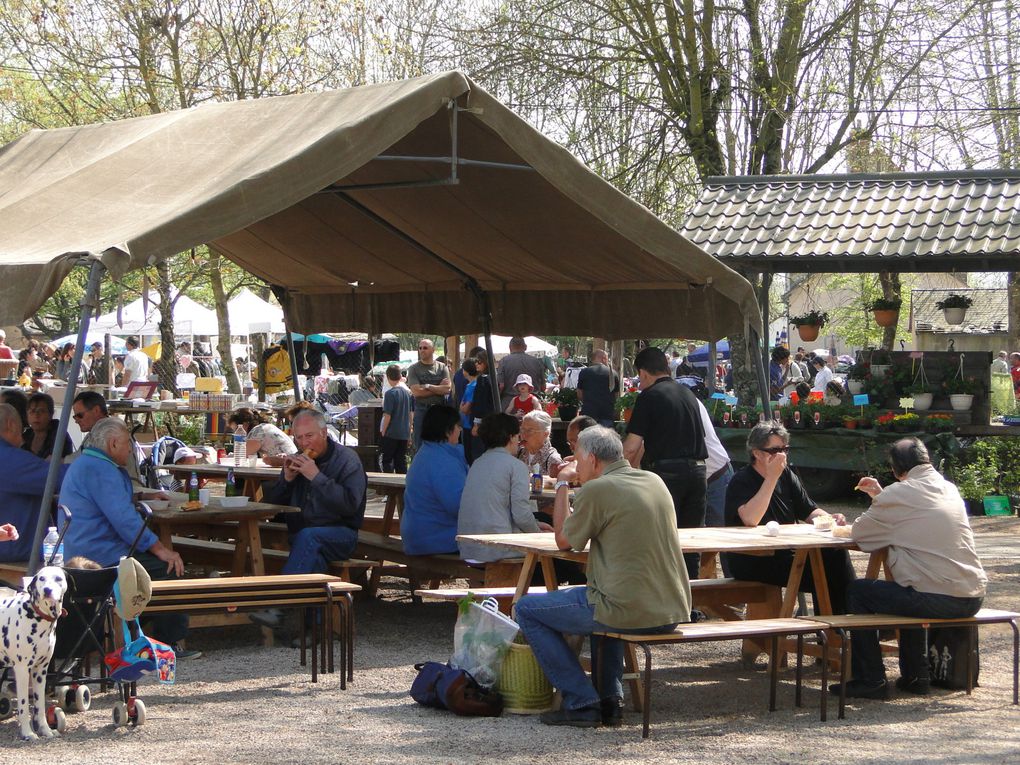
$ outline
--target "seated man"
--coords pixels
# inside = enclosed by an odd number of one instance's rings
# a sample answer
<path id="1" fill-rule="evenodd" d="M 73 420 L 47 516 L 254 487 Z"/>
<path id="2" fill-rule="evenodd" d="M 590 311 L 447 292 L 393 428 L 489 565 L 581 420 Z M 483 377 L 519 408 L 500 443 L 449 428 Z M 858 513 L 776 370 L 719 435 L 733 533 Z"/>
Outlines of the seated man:
<path id="1" fill-rule="evenodd" d="M 84 391 L 76 395 L 72 405 L 72 417 L 83 434 L 83 439 L 78 451 L 64 458 L 65 463 L 70 463 L 78 459 L 91 443 L 91 431 L 95 424 L 110 416 L 105 398 L 95 391 Z M 132 437 L 131 442 L 132 448 L 124 465 L 132 482 L 132 487 L 138 499 L 147 496 L 151 498 L 166 498 L 165 495 L 143 492 L 146 488 L 141 477 L 139 466 L 144 459 L 144 455 Z"/>
<path id="2" fill-rule="evenodd" d="M 68 469 L 60 494 L 60 501 L 70 509 L 73 519 L 64 538 L 65 560 L 82 555 L 104 567 L 117 565 L 137 541 L 133 555 L 155 581 L 182 577 L 184 568 L 181 556 L 161 543 L 152 531 L 145 528 L 141 517 L 135 509 L 131 481 L 125 466 L 134 450 L 134 443 L 126 425 L 121 419 L 108 417 L 100 420 L 91 428 L 89 444 Z M 177 646 L 187 635 L 187 615 L 172 613 L 153 617 L 152 636 L 174 646 L 179 658 L 198 658 L 200 652 L 179 650 Z"/>
<path id="3" fill-rule="evenodd" d="M 22 442 L 22 420 L 16 409 L 8 403 L 0 404 L 0 463 L 4 467 L 0 483 L 0 526 L 12 525 L 21 531 L 20 536 L 16 536 L 0 549 L 0 562 L 23 562 L 29 560 L 49 466 L 49 462 L 21 448 Z M 58 491 L 67 470 L 67 466 L 59 466 L 57 487 Z"/>
<path id="4" fill-rule="evenodd" d="M 601 724 L 616 725 L 622 723 L 622 698 L 623 646 L 618 640 L 592 640 L 592 667 L 600 667 L 598 653 L 603 652 L 598 691 L 580 667 L 576 652 L 567 644 L 563 634 L 590 635 L 596 628 L 644 634 L 669 632 L 690 618 L 691 590 L 677 535 L 672 498 L 662 479 L 653 473 L 632 468 L 624 458 L 620 437 L 611 429 L 595 425 L 579 434 L 576 452 L 576 470 L 583 487 L 575 493 L 573 514 L 569 507 L 567 482 L 557 481 L 554 514 L 555 541 L 560 550 L 582 550 L 591 541 L 587 572 L 587 586 L 522 597 L 516 606 L 516 617 L 546 676 L 562 694 L 562 709 L 541 715 L 543 724 L 595 727 Z"/>
<path id="5" fill-rule="evenodd" d="M 972 616 L 980 609 L 988 580 L 977 554 L 964 503 L 956 487 L 936 471 L 922 442 L 913 437 L 899 440 L 890 448 L 890 464 L 897 483 L 883 489 L 875 478 L 865 476 L 856 487 L 873 498 L 870 509 L 849 528 L 838 530 L 840 536 L 850 536 L 864 552 L 888 547 L 888 563 L 894 581 L 861 579 L 849 584 L 846 602 L 851 613 L 885 613 L 916 617 L 955 618 Z M 852 678 L 847 684 L 847 696 L 886 699 L 888 690 L 877 630 L 854 630 L 852 637 Z M 905 629 L 900 631 L 899 650 L 900 677 L 895 684 L 899 689 L 919 695 L 928 694 L 930 685 L 925 630 Z"/>
<path id="6" fill-rule="evenodd" d="M 367 476 L 360 460 L 353 450 L 333 441 L 328 437 L 325 417 L 317 410 L 302 410 L 293 419 L 291 434 L 300 452 L 286 457 L 280 478 L 264 489 L 264 501 L 268 503 L 297 506 L 301 513 L 285 513 L 290 543 L 290 554 L 283 568 L 283 574 L 326 573 L 330 561 L 348 559 L 356 546 L 366 507 Z M 282 612 L 278 609 L 269 609 L 250 614 L 252 621 L 267 627 L 280 627 Z"/>
<path id="7" fill-rule="evenodd" d="M 812 521 L 815 517 L 827 515 L 808 495 L 798 477 L 788 468 L 786 455 L 789 449 L 789 432 L 776 422 L 757 424 L 750 432 L 746 443 L 751 463 L 735 473 L 727 490 L 725 508 L 726 526 L 760 526 L 772 520 L 784 525 Z M 794 558 L 793 550 L 779 550 L 769 557 L 727 552 L 724 556 L 734 578 L 781 586 L 786 586 Z M 833 614 L 846 614 L 846 585 L 855 578 L 847 550 L 830 548 L 821 550 Z M 800 591 L 815 591 L 811 567 L 804 566 Z M 837 525 L 845 525 L 845 517 L 836 512 L 833 517 Z"/>

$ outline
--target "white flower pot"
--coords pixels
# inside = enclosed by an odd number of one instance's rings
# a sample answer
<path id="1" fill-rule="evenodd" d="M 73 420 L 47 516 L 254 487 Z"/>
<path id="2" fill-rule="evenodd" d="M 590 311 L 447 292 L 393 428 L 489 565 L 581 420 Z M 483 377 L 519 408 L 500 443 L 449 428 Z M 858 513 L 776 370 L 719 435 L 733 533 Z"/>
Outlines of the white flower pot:
<path id="1" fill-rule="evenodd" d="M 967 310 L 966 308 L 943 308 L 946 323 L 950 325 L 957 325 L 962 324 L 965 318 Z"/>
<path id="2" fill-rule="evenodd" d="M 864 392 L 864 382 L 860 380 L 848 380 L 847 385 L 848 391 L 853 395 L 858 395 Z"/>
<path id="3" fill-rule="evenodd" d="M 966 411 L 971 409 L 973 401 L 973 394 L 951 394 L 949 397 L 952 409 L 955 411 Z"/>
<path id="4" fill-rule="evenodd" d="M 877 365 L 873 364 L 871 367 L 871 371 L 874 378 L 879 379 L 883 379 L 888 371 L 891 367 L 891 365 Z"/>
<path id="5" fill-rule="evenodd" d="M 933 398 L 933 393 L 923 393 L 921 394 L 915 394 L 913 398 L 914 403 L 912 408 L 917 411 L 927 411 L 931 406 Z"/>

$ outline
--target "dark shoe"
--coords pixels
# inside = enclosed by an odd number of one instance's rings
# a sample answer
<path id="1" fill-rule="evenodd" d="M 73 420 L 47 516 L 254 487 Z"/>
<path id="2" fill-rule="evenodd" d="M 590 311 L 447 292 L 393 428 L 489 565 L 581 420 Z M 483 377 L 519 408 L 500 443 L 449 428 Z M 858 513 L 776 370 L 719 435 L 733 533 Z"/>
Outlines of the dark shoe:
<path id="1" fill-rule="evenodd" d="M 930 681 L 925 678 L 916 678 L 901 677 L 896 680 L 895 684 L 896 688 L 902 691 L 916 695 L 928 695 L 930 692 Z"/>
<path id="2" fill-rule="evenodd" d="M 196 659 L 200 658 L 204 655 L 200 650 L 194 649 L 190 649 L 183 647 L 179 642 L 171 645 L 177 659 Z"/>
<path id="3" fill-rule="evenodd" d="M 845 696 L 851 698 L 859 698 L 885 700 L 888 699 L 888 684 L 885 680 L 877 681 L 850 680 L 846 684 L 846 689 Z M 838 695 L 840 692 L 840 684 L 837 683 L 829 686 L 830 693 Z"/>
<path id="4" fill-rule="evenodd" d="M 254 623 L 261 626 L 271 628 L 277 628 L 281 626 L 283 614 L 281 609 L 272 608 L 249 613 L 249 619 Z"/>
<path id="5" fill-rule="evenodd" d="M 622 698 L 614 696 L 614 697 L 605 698 L 601 700 L 601 721 L 604 726 L 617 727 L 623 725 L 623 710 L 624 704 Z"/>
<path id="6" fill-rule="evenodd" d="M 583 728 L 591 728 L 600 727 L 602 720 L 601 706 L 593 705 L 572 710 L 561 709 L 540 714 L 540 721 L 545 725 L 567 726 Z"/>

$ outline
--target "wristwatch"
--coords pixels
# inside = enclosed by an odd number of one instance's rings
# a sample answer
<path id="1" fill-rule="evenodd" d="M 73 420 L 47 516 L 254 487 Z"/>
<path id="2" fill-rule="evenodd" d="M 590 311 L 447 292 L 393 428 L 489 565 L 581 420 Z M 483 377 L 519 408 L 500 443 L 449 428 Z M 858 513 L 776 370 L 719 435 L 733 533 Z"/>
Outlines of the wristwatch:
<path id="1" fill-rule="evenodd" d="M 562 487 L 566 487 L 569 489 L 570 485 L 568 481 L 564 480 L 560 480 L 555 483 L 555 491 L 558 491 Z"/>

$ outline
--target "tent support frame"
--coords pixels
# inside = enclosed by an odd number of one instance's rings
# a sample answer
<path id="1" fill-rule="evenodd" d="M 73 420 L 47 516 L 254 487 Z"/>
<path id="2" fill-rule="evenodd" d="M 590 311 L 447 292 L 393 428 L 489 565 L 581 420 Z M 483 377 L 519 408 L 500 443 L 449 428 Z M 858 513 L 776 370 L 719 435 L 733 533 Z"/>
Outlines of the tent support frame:
<path id="1" fill-rule="evenodd" d="M 56 488 L 57 476 L 63 463 L 59 457 L 63 452 L 63 446 L 66 440 L 73 402 L 84 355 L 85 345 L 91 317 L 95 314 L 99 302 L 101 281 L 106 269 L 100 260 L 92 260 L 87 285 L 81 304 L 79 331 L 71 368 L 68 374 L 68 383 L 55 437 L 53 456 L 50 460 L 27 569 L 29 576 L 34 575 L 44 561 L 41 561 L 41 546 L 45 535 Z M 109 365 L 112 371 L 112 359 Z"/>
<path id="2" fill-rule="evenodd" d="M 430 258 L 454 273 L 463 281 L 465 288 L 475 296 L 481 316 L 481 322 L 486 340 L 486 345 L 489 355 L 489 366 L 490 382 L 495 383 L 491 336 L 491 313 L 488 295 L 474 277 L 415 239 L 363 204 L 354 199 L 345 192 L 337 191 L 337 196 L 367 217 L 422 254 Z M 491 387 L 495 406 L 497 412 L 501 410 L 499 387 L 492 383 Z"/>
<path id="3" fill-rule="evenodd" d="M 292 318 L 286 300 L 286 288 L 278 285 L 272 285 L 271 289 L 279 302 L 283 312 L 285 336 L 288 341 L 288 354 L 291 368 L 292 380 L 296 404 L 304 399 L 298 378 L 299 373 L 297 361 L 296 342 L 293 338 Z"/>

